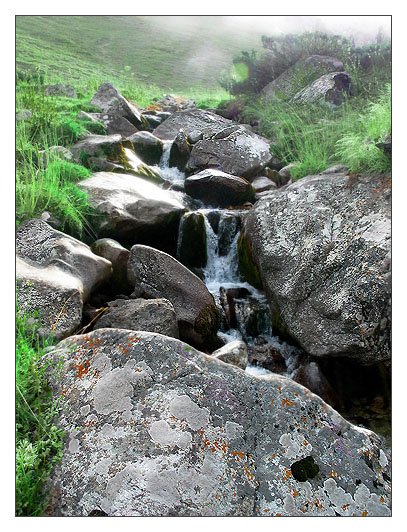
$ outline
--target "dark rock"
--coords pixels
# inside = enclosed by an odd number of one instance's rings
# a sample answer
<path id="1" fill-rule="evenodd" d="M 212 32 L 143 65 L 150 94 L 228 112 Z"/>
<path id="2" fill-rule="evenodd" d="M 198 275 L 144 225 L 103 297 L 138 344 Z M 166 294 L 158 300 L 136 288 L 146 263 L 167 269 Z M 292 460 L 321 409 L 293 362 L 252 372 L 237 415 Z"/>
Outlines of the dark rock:
<path id="1" fill-rule="evenodd" d="M 392 142 L 391 137 L 387 137 L 384 141 L 376 144 L 376 147 L 383 150 L 386 155 L 391 158 L 392 154 Z"/>
<path id="2" fill-rule="evenodd" d="M 202 133 L 204 131 L 214 133 L 218 132 L 223 129 L 223 128 L 233 124 L 233 122 L 218 116 L 212 113 L 198 109 L 193 109 L 191 110 L 180 111 L 173 114 L 168 118 L 153 131 L 154 135 L 163 140 L 174 140 L 181 128 L 188 137 L 194 132 L 198 131 Z"/>
<path id="3" fill-rule="evenodd" d="M 135 106 L 126 100 L 110 82 L 105 82 L 100 85 L 98 90 L 93 97 L 90 103 L 100 108 L 104 114 L 123 117 L 127 120 L 134 126 L 137 128 L 142 128 L 145 126 L 146 122 Z"/>
<path id="4" fill-rule="evenodd" d="M 177 167 L 180 171 L 184 171 L 186 163 L 188 162 L 190 155 L 190 150 L 191 148 L 187 138 L 183 130 L 180 130 L 173 142 L 170 149 L 169 166 L 172 167 Z"/>
<path id="5" fill-rule="evenodd" d="M 163 120 L 161 117 L 150 114 L 146 114 L 144 113 L 143 115 L 151 127 L 153 129 L 157 127 L 161 124 Z"/>
<path id="6" fill-rule="evenodd" d="M 177 255 L 178 260 L 188 268 L 194 271 L 194 269 L 205 268 L 207 261 L 207 240 L 204 215 L 202 213 L 192 212 L 184 214 L 184 215 L 181 221 L 179 232 L 178 252 Z"/>
<path id="7" fill-rule="evenodd" d="M 91 135 L 76 144 L 70 147 L 74 160 L 77 164 L 81 164 L 96 171 L 101 168 L 106 169 L 111 162 L 120 159 L 123 155 L 122 137 L 119 135 L 111 135 L 107 136 L 103 135 Z"/>
<path id="8" fill-rule="evenodd" d="M 252 344 L 248 346 L 248 360 L 252 365 L 259 366 L 278 374 L 285 374 L 287 371 L 286 363 L 279 349 L 266 343 L 263 345 L 256 345 Z"/>
<path id="9" fill-rule="evenodd" d="M 265 176 L 260 176 L 256 178 L 252 181 L 252 185 L 254 189 L 255 189 L 257 193 L 267 191 L 273 189 L 275 189 L 277 185 L 274 181 L 269 178 Z"/>
<path id="10" fill-rule="evenodd" d="M 315 462 L 313 456 L 308 456 L 296 462 L 291 465 L 291 471 L 294 478 L 300 482 L 305 482 L 306 480 L 315 478 L 318 474 L 320 469 L 318 465 Z"/>
<path id="11" fill-rule="evenodd" d="M 104 115 L 102 120 L 107 130 L 107 135 L 120 134 L 124 138 L 128 137 L 136 133 L 137 133 L 138 129 L 130 122 L 125 118 L 121 116 L 109 115 Z"/>
<path id="12" fill-rule="evenodd" d="M 175 338 L 179 338 L 178 327 L 174 307 L 167 299 L 130 299 L 128 300 L 118 299 L 108 303 L 108 308 L 96 322 L 94 329 L 115 328 L 126 329 L 136 331 L 147 331 L 161 334 Z"/>
<path id="13" fill-rule="evenodd" d="M 282 168 L 278 173 L 280 176 L 280 180 L 279 185 L 282 186 L 286 185 L 289 181 L 292 176 L 291 173 L 292 169 L 293 169 L 299 164 L 297 163 L 290 163 L 290 164 Z"/>
<path id="14" fill-rule="evenodd" d="M 128 264 L 128 282 L 135 287 L 134 296 L 139 297 L 159 298 L 164 297 L 170 301 L 174 306 L 179 327 L 180 337 L 193 345 L 199 345 L 210 349 L 214 343 L 219 325 L 219 311 L 216 306 L 213 297 L 200 279 L 174 258 L 169 255 L 148 246 L 136 245 L 131 248 Z"/>
<path id="15" fill-rule="evenodd" d="M 211 169 L 209 170 L 204 170 L 195 175 L 188 177 L 185 181 L 185 192 L 194 198 L 199 199 L 208 205 L 217 206 L 240 205 L 247 201 L 253 200 L 255 192 L 249 182 L 242 178 L 216 170 Z"/>
<path id="16" fill-rule="evenodd" d="M 151 133 L 146 131 L 140 131 L 129 137 L 127 140 L 131 142 L 134 148 L 135 153 L 141 158 L 144 163 L 151 165 L 157 165 L 161 158 L 163 151 L 163 144 L 161 140 L 156 137 Z"/>
<path id="17" fill-rule="evenodd" d="M 345 173 L 349 170 L 349 166 L 343 165 L 336 165 L 332 166 L 323 171 L 322 174 L 326 175 L 338 173 Z"/>
<path id="18" fill-rule="evenodd" d="M 127 292 L 131 288 L 127 281 L 127 263 L 129 255 L 129 251 L 116 241 L 112 239 L 105 238 L 95 241 L 90 247 L 91 251 L 96 255 L 100 256 L 108 260 L 112 263 L 113 271 L 111 282 L 114 292 L 118 293 L 121 291 Z"/>
<path id="19" fill-rule="evenodd" d="M 338 396 L 322 372 L 319 366 L 316 362 L 307 362 L 299 367 L 291 377 L 295 381 L 304 386 L 320 397 L 329 404 L 335 408 L 339 407 L 339 401 Z"/>

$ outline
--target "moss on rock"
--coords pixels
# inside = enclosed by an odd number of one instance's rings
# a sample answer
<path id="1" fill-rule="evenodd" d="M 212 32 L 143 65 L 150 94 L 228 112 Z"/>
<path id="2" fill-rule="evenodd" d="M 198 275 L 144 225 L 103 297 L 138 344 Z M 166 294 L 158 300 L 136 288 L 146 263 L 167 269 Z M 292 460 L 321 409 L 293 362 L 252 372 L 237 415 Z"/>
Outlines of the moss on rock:
<path id="1" fill-rule="evenodd" d="M 300 482 L 305 482 L 306 480 L 314 478 L 319 472 L 319 466 L 315 462 L 313 456 L 309 456 L 295 462 L 291 465 L 291 471 L 294 478 Z"/>
<path id="2" fill-rule="evenodd" d="M 214 305 L 206 305 L 199 313 L 194 323 L 194 330 L 203 338 L 205 345 L 210 351 L 217 347 L 217 334 L 220 324 L 220 310 Z"/>
<path id="3" fill-rule="evenodd" d="M 238 253 L 239 271 L 243 278 L 249 283 L 256 288 L 263 289 L 262 282 L 259 270 L 254 260 L 253 250 L 250 238 L 242 231 L 240 236 L 238 240 Z"/>

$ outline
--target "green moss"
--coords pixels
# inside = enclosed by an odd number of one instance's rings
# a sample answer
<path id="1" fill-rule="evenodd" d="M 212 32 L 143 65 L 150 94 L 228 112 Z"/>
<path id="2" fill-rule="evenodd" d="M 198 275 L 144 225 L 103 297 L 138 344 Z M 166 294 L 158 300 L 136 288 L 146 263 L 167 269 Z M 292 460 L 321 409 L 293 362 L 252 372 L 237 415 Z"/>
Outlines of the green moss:
<path id="1" fill-rule="evenodd" d="M 291 466 L 291 471 L 294 478 L 300 482 L 304 482 L 308 479 L 312 479 L 312 478 L 316 477 L 319 472 L 319 467 L 314 461 L 312 455 L 295 462 Z"/>
<path id="2" fill-rule="evenodd" d="M 217 345 L 217 338 L 216 334 L 219 328 L 220 324 L 220 312 L 218 308 L 213 304 L 213 305 L 208 304 L 202 309 L 195 320 L 194 324 L 194 328 L 197 333 L 203 338 L 205 345 L 209 350 L 215 349 Z"/>
<path id="3" fill-rule="evenodd" d="M 253 251 L 251 242 L 248 236 L 242 231 L 240 236 L 238 240 L 238 253 L 239 271 L 245 281 L 246 281 L 256 288 L 263 289 L 262 283 L 259 270 L 257 266 L 254 261 Z"/>

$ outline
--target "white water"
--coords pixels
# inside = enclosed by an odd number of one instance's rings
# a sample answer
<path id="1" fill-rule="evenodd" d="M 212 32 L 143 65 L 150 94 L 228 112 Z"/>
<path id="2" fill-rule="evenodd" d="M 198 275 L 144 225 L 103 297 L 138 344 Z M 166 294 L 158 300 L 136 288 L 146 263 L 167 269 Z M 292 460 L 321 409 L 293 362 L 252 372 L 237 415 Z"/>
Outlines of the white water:
<path id="1" fill-rule="evenodd" d="M 171 183 L 172 184 L 183 184 L 185 180 L 185 174 L 176 167 L 169 167 L 169 161 L 171 148 L 173 141 L 163 141 L 163 153 L 160 160 L 159 164 L 150 167 L 160 175 L 163 180 Z"/>

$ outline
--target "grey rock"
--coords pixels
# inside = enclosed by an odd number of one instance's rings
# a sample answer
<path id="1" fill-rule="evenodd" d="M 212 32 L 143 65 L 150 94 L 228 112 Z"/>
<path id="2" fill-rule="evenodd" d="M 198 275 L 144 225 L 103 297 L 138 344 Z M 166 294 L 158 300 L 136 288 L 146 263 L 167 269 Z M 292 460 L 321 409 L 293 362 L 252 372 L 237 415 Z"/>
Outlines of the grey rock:
<path id="1" fill-rule="evenodd" d="M 171 191 L 164 190 L 155 184 L 133 175 L 107 172 L 98 172 L 88 179 L 80 182 L 78 186 L 88 192 L 91 205 L 106 216 L 106 220 L 102 227 L 101 236 L 122 240 L 136 241 L 140 238 L 157 235 L 167 236 L 174 231 L 174 225 L 177 231 L 179 219 L 186 209 Z"/>
<path id="2" fill-rule="evenodd" d="M 227 173 L 250 179 L 259 174 L 264 167 L 271 161 L 270 146 L 267 140 L 237 125 L 232 125 L 219 130 L 218 132 L 204 132 L 202 140 L 193 145 L 190 158 L 186 166 L 187 173 L 194 173 L 200 170 L 209 168 L 211 169 L 215 168 Z"/>
<path id="3" fill-rule="evenodd" d="M 253 201 L 255 193 L 254 189 L 248 181 L 242 178 L 217 170 L 209 169 L 211 170 L 204 170 L 192 176 L 188 177 L 185 181 L 185 192 L 194 198 L 200 199 L 206 204 L 214 206 L 218 206 L 241 205 L 247 201 Z"/>
<path id="4" fill-rule="evenodd" d="M 277 185 L 274 181 L 270 179 L 266 176 L 258 176 L 252 181 L 252 185 L 256 192 L 257 193 L 263 192 L 268 190 L 275 189 Z"/>
<path id="5" fill-rule="evenodd" d="M 82 164 L 94 170 L 98 170 L 102 168 L 106 169 L 111 161 L 116 161 L 123 154 L 122 139 L 121 135 L 115 134 L 117 135 L 92 135 L 87 137 L 69 148 L 74 157 L 74 161 L 78 164 Z"/>
<path id="6" fill-rule="evenodd" d="M 290 163 L 290 164 L 283 167 L 278 173 L 280 176 L 280 185 L 283 186 L 287 184 L 292 176 L 291 174 L 291 170 L 295 168 L 298 164 L 299 163 Z"/>
<path id="7" fill-rule="evenodd" d="M 314 55 L 306 58 L 302 58 L 273 81 L 264 87 L 261 92 L 266 100 L 277 99 L 283 100 L 290 99 L 295 96 L 298 92 L 323 75 L 332 72 L 339 72 L 344 70 L 343 63 L 337 59 L 327 56 Z"/>
<path id="8" fill-rule="evenodd" d="M 84 120 L 92 122 L 101 122 L 103 118 L 103 114 L 99 113 L 91 113 L 83 111 L 80 111 L 77 116 L 78 119 Z"/>
<path id="9" fill-rule="evenodd" d="M 343 355 L 357 358 L 364 363 L 390 359 L 390 241 L 391 235 L 390 212 L 390 181 L 379 177 L 360 177 L 354 182 L 342 174 L 307 176 L 268 198 L 260 200 L 246 216 L 243 233 L 250 241 L 255 262 L 258 267 L 277 322 L 284 323 L 290 335 L 309 353 L 316 356 Z M 380 321 L 387 319 L 385 328 L 380 328 Z"/>
<path id="10" fill-rule="evenodd" d="M 166 94 L 157 104 L 162 107 L 166 110 L 172 113 L 179 111 L 190 109 L 194 109 L 196 107 L 194 102 L 183 97 L 171 94 Z"/>
<path id="11" fill-rule="evenodd" d="M 96 323 L 93 329 L 110 328 L 117 328 L 138 331 L 147 331 L 161 334 L 175 338 L 179 338 L 178 327 L 175 312 L 173 305 L 166 299 L 131 299 L 130 300 L 118 299 L 114 301 L 108 302 L 108 308 Z"/>
<path id="12" fill-rule="evenodd" d="M 163 142 L 151 133 L 146 131 L 140 131 L 128 137 L 127 140 L 131 142 L 134 148 L 135 153 L 141 158 L 143 162 L 150 165 L 154 165 L 158 164 L 162 155 L 163 151 Z"/>
<path id="13" fill-rule="evenodd" d="M 339 398 L 323 374 L 318 364 L 312 361 L 313 362 L 307 362 L 303 364 L 296 370 L 292 376 L 293 380 L 307 388 L 332 406 L 338 407 L 339 403 Z"/>
<path id="14" fill-rule="evenodd" d="M 205 355 L 178 340 L 147 332 L 101 329 L 87 335 L 75 336 L 63 341 L 43 358 L 53 395 L 63 407 L 57 423 L 67 433 L 61 462 L 55 465 L 46 487 L 50 497 L 47 516 L 87 516 L 98 509 L 109 516 L 363 516 L 390 516 L 390 458 L 373 432 L 350 424 L 318 397 L 288 378 L 276 375 L 260 378 L 249 375 L 240 369 Z M 311 455 L 320 470 L 315 477 L 304 482 L 297 481 L 291 473 L 292 463 Z"/>
<path id="15" fill-rule="evenodd" d="M 193 109 L 191 110 L 180 111 L 173 114 L 169 117 L 153 131 L 153 134 L 162 140 L 174 140 L 180 130 L 182 128 L 187 136 L 197 131 L 201 132 L 206 131 L 209 133 L 216 133 L 228 126 L 233 125 L 232 121 L 223 118 L 213 113 L 197 109 Z"/>
<path id="16" fill-rule="evenodd" d="M 321 173 L 325 175 L 330 174 L 341 173 L 345 173 L 349 170 L 349 166 L 343 165 L 335 165 L 326 169 Z"/>
<path id="17" fill-rule="evenodd" d="M 107 135 L 120 134 L 124 138 L 128 137 L 136 133 L 137 133 L 138 129 L 127 119 L 122 116 L 108 115 L 104 115 L 108 117 L 102 119 L 102 121 L 105 126 L 107 130 Z"/>
<path id="18" fill-rule="evenodd" d="M 44 168 L 47 168 L 48 164 L 48 160 L 52 162 L 55 159 L 62 159 L 68 161 L 73 161 L 73 154 L 69 149 L 62 146 L 51 146 L 46 150 L 42 150 L 38 152 L 42 157 L 42 163 Z"/>
<path id="19" fill-rule="evenodd" d="M 90 247 L 91 251 L 96 255 L 103 257 L 111 262 L 113 269 L 113 273 L 111 281 L 113 287 L 116 293 L 122 292 L 126 292 L 130 289 L 127 280 L 127 265 L 129 254 L 128 250 L 115 240 L 107 238 L 96 240 Z"/>
<path id="20" fill-rule="evenodd" d="M 77 98 L 77 95 L 73 87 L 69 85 L 61 84 L 62 83 L 58 84 L 52 85 L 47 85 L 45 88 L 45 95 L 48 96 L 62 96 L 72 98 Z"/>
<path id="21" fill-rule="evenodd" d="M 144 118 L 145 118 L 151 127 L 153 129 L 157 127 L 161 124 L 163 120 L 161 117 L 151 114 L 149 114 L 143 113 Z"/>
<path id="22" fill-rule="evenodd" d="M 176 314 L 181 338 L 193 345 L 206 347 L 210 349 L 214 343 L 219 325 L 219 312 L 215 304 L 213 297 L 200 279 L 174 258 L 167 254 L 151 247 L 142 245 L 136 245 L 131 248 L 128 264 L 128 282 L 135 287 L 134 297 L 160 298 L 164 297 L 173 304 Z"/>
<path id="23" fill-rule="evenodd" d="M 198 273 L 194 270 L 205 267 L 207 262 L 207 239 L 205 223 L 205 218 L 203 214 L 198 212 L 186 212 L 182 218 L 180 224 L 178 244 L 177 249 L 177 259 L 194 273 Z"/>
<path id="24" fill-rule="evenodd" d="M 98 90 L 93 97 L 90 103 L 100 108 L 104 114 L 124 117 L 128 121 L 137 128 L 143 127 L 145 123 L 141 114 L 136 108 L 136 107 L 126 100 L 112 84 L 108 82 L 105 82 L 100 85 Z"/>
<path id="25" fill-rule="evenodd" d="M 292 99 L 294 102 L 311 104 L 319 102 L 325 102 L 334 105 L 341 105 L 346 99 L 346 97 L 351 95 L 352 78 L 345 72 L 332 72 L 322 76 L 307 87 L 298 92 Z"/>
<path id="26" fill-rule="evenodd" d="M 16 113 L 16 121 L 21 121 L 28 120 L 32 118 L 32 112 L 28 110 L 21 110 Z"/>
<path id="27" fill-rule="evenodd" d="M 248 361 L 248 351 L 246 343 L 242 341 L 237 340 L 231 342 L 227 344 L 221 348 L 213 352 L 211 356 L 220 360 L 224 362 L 238 367 L 244 370 L 246 368 Z"/>
<path id="28" fill-rule="evenodd" d="M 38 320 L 41 324 L 40 335 L 46 337 L 52 332 L 55 338 L 59 339 L 69 335 L 80 325 L 82 306 L 96 287 L 109 279 L 112 272 L 111 262 L 93 254 L 87 245 L 53 228 L 39 218 L 22 223 L 18 228 L 16 234 L 17 258 L 17 298 L 20 313 L 33 314 L 35 311 L 39 313 Z"/>

